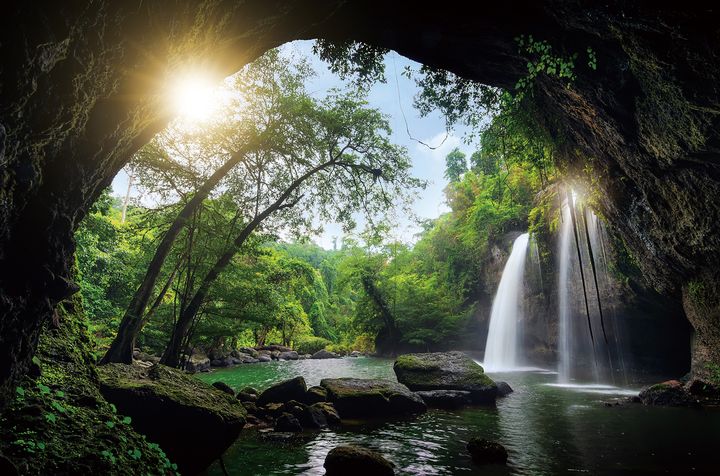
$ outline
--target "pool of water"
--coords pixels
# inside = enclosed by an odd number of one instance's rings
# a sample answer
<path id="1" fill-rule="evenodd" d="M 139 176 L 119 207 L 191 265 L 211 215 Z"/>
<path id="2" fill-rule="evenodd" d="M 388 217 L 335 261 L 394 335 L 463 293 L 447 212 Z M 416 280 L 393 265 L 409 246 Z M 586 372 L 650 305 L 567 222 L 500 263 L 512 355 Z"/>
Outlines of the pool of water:
<path id="1" fill-rule="evenodd" d="M 521 371 L 490 374 L 494 379 L 507 381 L 516 392 L 498 401 L 497 408 L 471 408 L 458 411 L 432 410 L 414 419 L 358 423 L 338 431 L 322 431 L 295 443 L 282 445 L 261 440 L 254 431 L 245 431 L 223 458 L 230 475 L 323 475 L 322 464 L 328 451 L 339 444 L 355 443 L 378 450 L 396 465 L 398 475 L 525 474 L 537 475 L 580 474 L 632 475 L 637 474 L 720 474 L 720 411 L 679 408 L 646 407 L 641 405 L 605 406 L 602 402 L 613 397 L 637 393 L 637 389 L 598 385 L 557 385 L 555 373 L 539 369 L 525 369 Z M 207 382 L 222 380 L 237 389 L 250 384 L 262 390 L 276 381 L 303 375 L 309 385 L 317 385 L 322 378 L 349 376 L 364 378 L 393 378 L 392 360 L 369 358 L 314 360 L 247 365 L 200 375 Z M 464 445 L 475 435 L 499 441 L 509 450 L 508 467 L 493 466 L 480 468 L 472 465 Z M 208 469 L 207 475 L 223 475 L 217 462 Z"/>

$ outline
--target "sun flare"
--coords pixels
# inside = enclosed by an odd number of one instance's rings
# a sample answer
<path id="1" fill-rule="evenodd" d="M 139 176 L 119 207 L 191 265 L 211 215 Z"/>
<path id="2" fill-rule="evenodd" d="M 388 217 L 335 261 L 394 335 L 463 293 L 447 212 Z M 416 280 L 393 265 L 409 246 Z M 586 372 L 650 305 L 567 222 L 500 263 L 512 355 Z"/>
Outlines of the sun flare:
<path id="1" fill-rule="evenodd" d="M 217 108 L 218 104 L 217 95 L 217 87 L 209 80 L 199 75 L 190 75 L 184 77 L 177 82 L 172 94 L 172 99 L 176 112 L 181 116 L 184 121 L 195 123 L 207 121 L 213 114 Z"/>

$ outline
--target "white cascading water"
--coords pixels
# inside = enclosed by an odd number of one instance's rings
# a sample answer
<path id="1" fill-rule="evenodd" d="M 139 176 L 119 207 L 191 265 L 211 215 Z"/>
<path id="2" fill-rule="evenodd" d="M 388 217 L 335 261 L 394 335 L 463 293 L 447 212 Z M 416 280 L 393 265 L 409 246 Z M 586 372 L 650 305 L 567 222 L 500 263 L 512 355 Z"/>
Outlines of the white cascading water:
<path id="1" fill-rule="evenodd" d="M 525 233 L 519 236 L 515 241 L 510 255 L 504 268 L 498 289 L 493 302 L 483 365 L 487 371 L 497 371 L 511 369 L 517 367 L 518 322 L 522 317 L 522 308 L 524 277 L 524 270 L 529 238 L 529 234 Z"/>
<path id="2" fill-rule="evenodd" d="M 558 357 L 559 364 L 558 371 L 559 382 L 564 383 L 569 382 L 570 378 L 571 341 L 570 318 L 569 288 L 570 256 L 570 243 L 572 231 L 572 227 L 569 204 L 564 204 L 562 208 L 562 217 L 559 250 L 558 297 L 559 324 Z"/>

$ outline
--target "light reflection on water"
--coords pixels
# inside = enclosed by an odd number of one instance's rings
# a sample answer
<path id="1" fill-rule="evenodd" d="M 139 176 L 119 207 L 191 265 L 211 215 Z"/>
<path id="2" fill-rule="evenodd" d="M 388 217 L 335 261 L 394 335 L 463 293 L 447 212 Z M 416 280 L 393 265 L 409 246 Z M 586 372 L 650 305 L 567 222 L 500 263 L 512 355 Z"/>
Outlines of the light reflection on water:
<path id="1" fill-rule="evenodd" d="M 540 475 L 589 473 L 594 474 L 718 474 L 714 465 L 720 445 L 720 411 L 673 408 L 658 408 L 630 405 L 609 408 L 602 404 L 603 399 L 637 392 L 629 389 L 595 385 L 554 385 L 555 375 L 540 370 L 491 374 L 494 379 L 507 381 L 516 392 L 498 401 L 497 408 L 472 408 L 455 411 L 433 410 L 414 419 L 356 423 L 339 431 L 324 431 L 297 443 L 282 445 L 261 441 L 253 431 L 245 431 L 223 458 L 231 475 L 322 475 L 324 458 L 329 450 L 340 444 L 359 444 L 376 450 L 395 463 L 399 475 L 525 474 Z M 342 376 L 394 378 L 391 360 L 368 358 L 333 360 L 287 362 L 247 365 L 203 375 L 205 381 L 222 380 L 237 389 L 250 384 L 263 388 L 278 380 L 303 375 L 311 386 L 318 384 L 321 378 Z M 505 445 L 509 453 L 508 467 L 491 466 L 482 468 L 473 465 L 464 446 L 473 435 L 496 440 Z M 220 468 L 214 464 L 207 472 L 211 475 L 222 475 Z"/>

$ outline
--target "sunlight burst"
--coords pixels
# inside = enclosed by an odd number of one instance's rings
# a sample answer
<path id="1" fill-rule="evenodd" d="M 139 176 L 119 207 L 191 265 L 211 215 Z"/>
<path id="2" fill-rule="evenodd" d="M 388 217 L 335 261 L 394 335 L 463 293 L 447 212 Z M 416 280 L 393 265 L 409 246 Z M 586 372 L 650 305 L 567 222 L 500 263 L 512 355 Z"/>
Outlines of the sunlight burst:
<path id="1" fill-rule="evenodd" d="M 182 78 L 176 85 L 173 91 L 172 98 L 175 109 L 180 116 L 187 122 L 203 122 L 208 120 L 213 114 L 217 108 L 218 104 L 216 88 L 208 79 L 199 75 L 189 75 Z"/>

